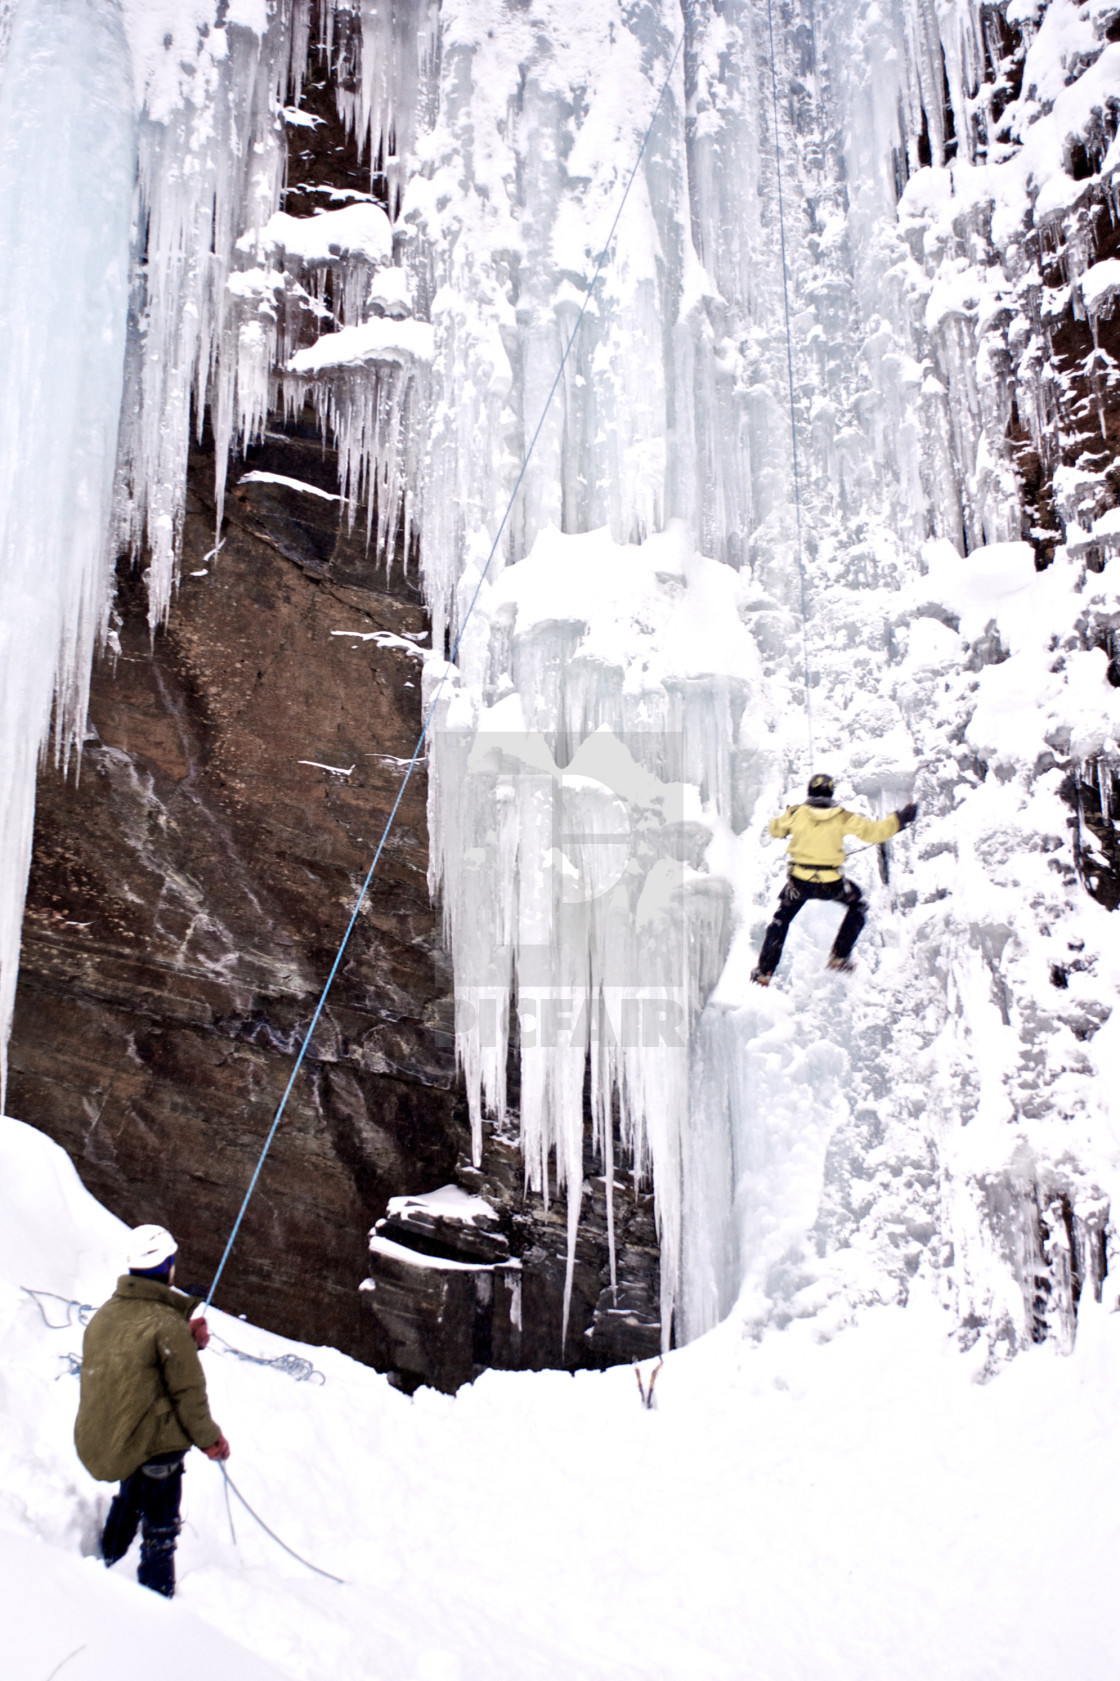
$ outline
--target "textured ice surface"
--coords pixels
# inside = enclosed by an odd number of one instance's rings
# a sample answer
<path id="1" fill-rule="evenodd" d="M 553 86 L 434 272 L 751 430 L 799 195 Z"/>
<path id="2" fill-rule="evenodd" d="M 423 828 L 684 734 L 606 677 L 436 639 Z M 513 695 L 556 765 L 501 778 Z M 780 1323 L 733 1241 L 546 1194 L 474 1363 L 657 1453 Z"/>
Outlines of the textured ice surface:
<path id="1" fill-rule="evenodd" d="M 187 443 L 209 402 L 224 492 L 225 444 L 254 437 L 271 405 L 312 406 L 339 449 L 344 517 L 364 503 L 372 542 L 418 558 L 435 625 L 427 688 L 462 630 L 431 747 L 431 856 L 455 963 L 458 1041 L 475 1127 L 504 1112 L 507 1035 L 519 1039 L 521 1132 L 530 1183 L 567 1189 L 574 1238 L 588 1105 L 597 1148 L 654 1177 L 662 1238 L 665 1330 L 692 1336 L 741 1301 L 751 1323 L 806 1315 L 827 1329 L 869 1300 L 901 1300 L 926 1272 L 963 1328 L 1002 1349 L 1052 1331 L 1068 1347 L 1079 1293 L 1100 1286 L 1116 1179 L 1117 963 L 1106 906 L 1086 893 L 1115 801 L 1118 716 L 1106 643 L 1116 634 L 1120 541 L 1107 474 L 1090 459 L 1058 465 L 1049 324 L 1066 305 L 1096 326 L 1115 304 L 1114 258 L 1097 263 L 1081 197 L 1120 166 L 1107 112 L 1120 94 L 1120 57 L 1103 7 L 1014 4 L 1005 13 L 1023 47 L 1021 88 L 1001 61 L 1010 40 L 977 0 L 852 0 L 776 7 L 773 65 L 766 9 L 745 0 L 688 9 L 685 48 L 665 82 L 683 17 L 675 1 L 357 0 L 319 10 L 344 109 L 387 207 L 344 193 L 319 217 L 278 216 L 286 111 L 296 111 L 311 14 L 302 0 L 126 4 L 132 97 L 96 136 L 103 149 L 137 111 L 139 171 L 123 408 L 100 383 L 99 438 L 121 416 L 116 533 L 148 557 L 153 625 L 172 602 Z M 850 866 L 872 903 L 854 983 L 821 974 L 836 909 L 809 907 L 795 927 L 776 989 L 753 995 L 747 977 L 782 870 L 763 820 L 800 791 L 809 765 L 787 384 L 789 356 L 799 439 L 816 764 L 837 774 L 842 798 L 877 815 L 918 797 L 919 829 Z M 40 590 L 26 608 L 39 685 L 20 686 L 8 764 L 30 769 L 45 728 L 54 666 L 76 725 L 108 549 L 72 545 L 53 629 Z M 48 310 L 79 272 L 29 198 L 28 283 L 3 309 Z M 649 140 L 605 267 L 502 532 L 501 521 L 646 129 Z M 16 798 L 5 817 L 4 997 L 10 998 L 30 807 Z M 1049 470 L 1062 529 L 1031 530 L 1007 433 L 1016 420 Z M 786 343 L 776 185 L 781 148 L 792 338 Z M 4 422 L 44 390 L 66 414 L 69 394 L 27 375 Z M 1042 284 L 1041 241 L 1064 237 L 1062 285 Z M 10 454 L 30 483 L 44 441 L 23 429 Z M 75 18 L 111 35 L 114 19 L 69 0 Z M 56 123 L 40 151 L 56 157 L 70 130 Z M 89 364 L 86 340 L 57 379 Z"/>
<path id="2" fill-rule="evenodd" d="M 778 132 L 773 130 L 766 14 L 746 4 L 695 13 L 613 252 L 464 638 L 432 753 L 433 879 L 441 886 L 456 971 L 460 1048 L 475 1116 L 503 1113 L 508 996 L 539 1023 L 542 986 L 558 993 L 565 1031 L 521 1042 L 521 1125 L 529 1180 L 544 1189 L 550 1148 L 561 1185 L 582 1173 L 584 1047 L 601 1149 L 612 1104 L 626 1144 L 652 1163 L 663 1243 L 664 1310 L 690 1336 L 741 1301 L 748 1319 L 807 1314 L 834 1325 L 861 1300 L 903 1298 L 918 1267 L 934 1271 L 959 1317 L 1008 1347 L 1048 1326 L 1067 1341 L 1077 1288 L 1095 1286 L 1116 1163 L 1106 1081 L 1111 1052 L 1049 970 L 1074 951 L 1108 1013 L 1117 984 L 1102 911 L 1075 882 L 1056 762 L 1114 753 L 1120 715 L 1104 652 L 1085 645 L 1086 615 L 1115 612 L 1115 584 L 1071 552 L 1036 574 L 1006 437 L 1011 411 L 1008 309 L 1024 309 L 1027 263 L 1014 239 L 1024 220 L 1073 203 L 1069 145 L 1120 83 L 1114 53 L 1076 7 L 1052 5 L 1027 55 L 1022 98 L 997 127 L 969 102 L 989 52 L 979 8 L 854 3 L 777 15 Z M 431 246 L 433 448 L 424 485 L 423 568 L 437 626 L 460 627 L 626 171 L 663 78 L 679 16 L 671 5 L 622 18 L 609 6 L 539 8 L 540 21 L 501 5 L 444 8 L 436 116 L 404 191 L 403 216 Z M 577 928 L 563 901 L 590 878 L 576 847 L 557 848 L 568 778 L 605 730 L 659 777 L 692 783 L 703 833 L 671 937 L 657 931 L 692 1028 L 684 1065 L 629 1084 L 652 1054 L 591 1043 L 607 956 L 660 980 L 633 915 L 621 940 L 598 897 Z M 747 976 L 781 867 L 760 845 L 761 820 L 796 795 L 808 770 L 775 175 L 782 147 L 817 764 L 838 774 L 844 799 L 879 815 L 915 795 L 924 805 L 919 833 L 852 862 L 874 910 L 854 985 L 820 973 L 837 912 L 816 906 L 796 926 L 777 991 L 753 997 Z M 618 848 L 618 815 L 600 794 L 601 817 L 568 826 Z M 1019 410 L 1041 436 L 1047 412 L 1026 360 Z M 667 558 L 636 579 L 634 560 L 672 531 Z M 731 951 L 715 993 L 731 925 L 713 910 L 722 883 L 733 891 Z M 697 580 L 712 565 L 736 585 L 698 601 Z"/>
<path id="3" fill-rule="evenodd" d="M 4 271 L 0 294 L 0 661 L 0 1092 L 5 1082 L 7 1031 L 14 999 L 25 886 L 31 851 L 37 760 L 47 746 L 53 715 L 56 754 L 67 761 L 84 733 L 89 674 L 96 639 L 106 628 L 113 553 L 109 534 L 129 295 L 129 247 L 136 151 L 126 40 L 118 13 L 91 0 L 26 0 L 10 14 L 6 58 L 0 69 L 0 225 L 3 230 Z"/>

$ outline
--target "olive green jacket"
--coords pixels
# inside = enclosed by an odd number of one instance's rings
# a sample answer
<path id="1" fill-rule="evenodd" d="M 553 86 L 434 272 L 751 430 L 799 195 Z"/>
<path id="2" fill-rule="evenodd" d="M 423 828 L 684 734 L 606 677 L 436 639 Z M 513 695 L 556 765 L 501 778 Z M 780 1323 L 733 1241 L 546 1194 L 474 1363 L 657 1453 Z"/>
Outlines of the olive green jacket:
<path id="1" fill-rule="evenodd" d="M 155 1455 L 217 1444 L 222 1435 L 208 1408 L 205 1377 L 188 1320 L 199 1301 L 155 1280 L 123 1275 L 114 1294 L 93 1316 L 84 1334 L 79 1408 L 75 1426 L 75 1444 L 82 1463 L 95 1479 L 110 1482 L 122 1480 Z"/>
<path id="2" fill-rule="evenodd" d="M 902 825 L 896 813 L 878 821 L 850 812 L 839 806 L 816 807 L 804 804 L 791 807 L 769 823 L 769 832 L 775 838 L 789 838 L 790 874 L 798 879 L 825 882 L 840 880 L 845 859 L 843 836 L 853 835 L 866 843 L 875 844 L 887 840 L 899 831 Z"/>

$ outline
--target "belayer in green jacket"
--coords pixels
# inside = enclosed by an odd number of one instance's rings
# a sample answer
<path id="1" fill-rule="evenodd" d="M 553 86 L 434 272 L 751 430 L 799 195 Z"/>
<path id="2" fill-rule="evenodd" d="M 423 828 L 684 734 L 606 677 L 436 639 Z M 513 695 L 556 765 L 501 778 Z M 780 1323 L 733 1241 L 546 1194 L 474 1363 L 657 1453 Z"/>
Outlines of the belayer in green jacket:
<path id="1" fill-rule="evenodd" d="M 790 923 L 808 899 L 839 901 L 847 907 L 826 967 L 846 973 L 852 969 L 851 953 L 866 921 L 866 907 L 859 886 L 845 879 L 843 838 L 849 834 L 869 844 L 879 844 L 913 823 L 918 809 L 912 802 L 879 822 L 844 809 L 833 802 L 834 779 L 820 773 L 810 778 L 807 803 L 790 807 L 768 825 L 772 837 L 789 839 L 790 872 L 776 911 L 766 933 L 752 980 L 763 986 L 768 985 L 779 962 Z"/>
<path id="2" fill-rule="evenodd" d="M 147 1224 L 131 1232 L 128 1273 L 120 1278 L 114 1295 L 93 1316 L 84 1334 L 79 1409 L 75 1426 L 75 1445 L 84 1466 L 99 1481 L 120 1481 L 101 1536 L 100 1551 L 107 1566 L 123 1558 L 140 1527 L 142 1545 L 137 1581 L 169 1598 L 175 1591 L 174 1553 L 180 1526 L 179 1514 L 184 1456 L 193 1444 L 213 1459 L 227 1459 L 230 1446 L 209 1412 L 206 1383 L 198 1352 L 210 1340 L 204 1317 L 193 1317 L 201 1301 L 172 1288 L 177 1244 L 165 1228 Z"/>

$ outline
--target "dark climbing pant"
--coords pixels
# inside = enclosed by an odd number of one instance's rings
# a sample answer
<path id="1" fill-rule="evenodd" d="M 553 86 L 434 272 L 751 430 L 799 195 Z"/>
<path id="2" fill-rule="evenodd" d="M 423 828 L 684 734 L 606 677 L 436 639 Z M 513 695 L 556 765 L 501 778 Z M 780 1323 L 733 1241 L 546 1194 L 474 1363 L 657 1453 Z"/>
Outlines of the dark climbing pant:
<path id="1" fill-rule="evenodd" d="M 174 1552 L 180 1528 L 180 1508 L 184 1452 L 176 1452 L 156 1456 L 122 1481 L 110 1507 L 100 1544 L 102 1557 L 107 1566 L 115 1563 L 127 1553 L 139 1527 L 141 1531 L 141 1557 L 136 1579 L 140 1584 L 169 1598 L 173 1596 L 175 1588 Z"/>
<path id="2" fill-rule="evenodd" d="M 780 960 L 789 925 L 808 899 L 843 902 L 847 910 L 834 941 L 831 957 L 846 962 L 866 922 L 866 907 L 860 889 L 853 883 L 843 879 L 830 882 L 802 881 L 791 876 L 782 890 L 776 912 L 767 930 L 758 962 L 758 971 L 767 975 L 774 973 Z"/>

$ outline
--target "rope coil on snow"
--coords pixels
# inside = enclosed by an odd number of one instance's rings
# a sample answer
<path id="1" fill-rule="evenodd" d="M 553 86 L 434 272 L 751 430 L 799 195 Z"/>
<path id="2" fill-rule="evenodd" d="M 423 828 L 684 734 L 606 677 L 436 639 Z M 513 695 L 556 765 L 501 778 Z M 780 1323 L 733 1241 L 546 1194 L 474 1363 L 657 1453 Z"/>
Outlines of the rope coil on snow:
<path id="1" fill-rule="evenodd" d="M 95 1311 L 92 1305 L 54 1292 L 34 1289 L 21 1285 L 20 1289 L 35 1302 L 45 1327 L 52 1332 L 88 1324 Z M 254 1355 L 229 1343 L 215 1333 L 211 1333 L 210 1343 L 218 1345 L 216 1352 L 233 1356 L 241 1361 L 276 1370 L 300 1382 L 309 1382 L 321 1386 L 326 1383 L 326 1376 L 307 1358 L 291 1353 L 285 1353 L 272 1357 Z M 41 1297 L 62 1303 L 66 1309 L 66 1320 L 56 1324 L 49 1319 Z M 81 1356 L 71 1352 L 58 1357 L 66 1363 L 69 1375 L 79 1375 L 82 1364 Z"/>
<path id="2" fill-rule="evenodd" d="M 50 1330 L 58 1330 L 70 1328 L 75 1324 L 85 1327 L 95 1311 L 92 1305 L 48 1291 L 34 1289 L 21 1285 L 20 1290 L 35 1302 L 46 1328 Z M 43 1298 L 63 1303 L 67 1309 L 66 1320 L 61 1324 L 52 1324 L 43 1305 Z"/>
<path id="3" fill-rule="evenodd" d="M 299 1382 L 311 1382 L 320 1386 L 326 1383 L 325 1374 L 318 1370 L 309 1359 L 294 1354 L 286 1353 L 273 1357 L 257 1356 L 237 1348 L 211 1331 L 210 1342 L 219 1345 L 218 1352 L 232 1355 L 241 1361 L 277 1370 Z"/>

